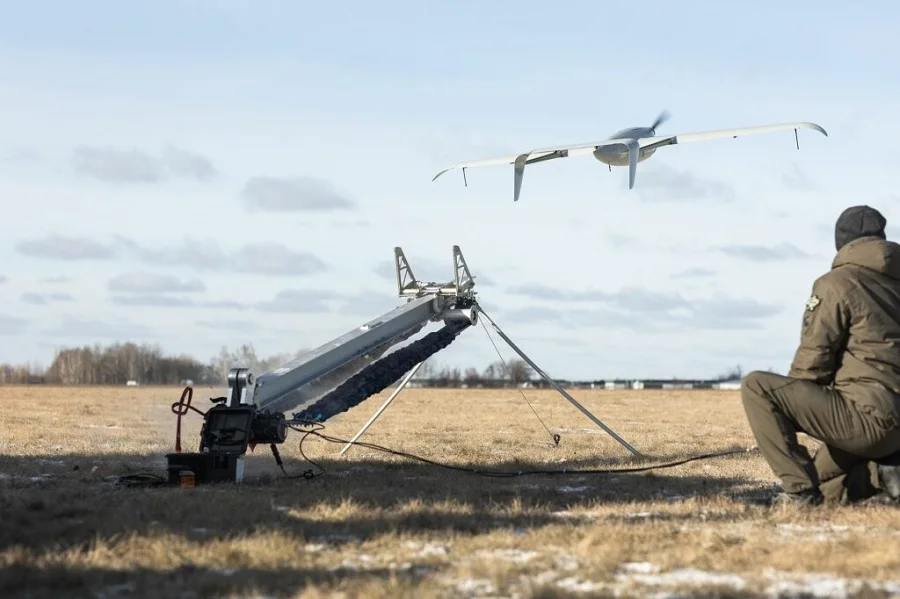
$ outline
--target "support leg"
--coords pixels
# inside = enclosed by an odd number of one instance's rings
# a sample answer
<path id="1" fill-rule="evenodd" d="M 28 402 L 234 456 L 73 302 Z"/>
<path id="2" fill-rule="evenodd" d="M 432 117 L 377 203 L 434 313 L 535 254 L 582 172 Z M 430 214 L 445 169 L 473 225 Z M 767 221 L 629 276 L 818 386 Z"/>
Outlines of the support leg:
<path id="1" fill-rule="evenodd" d="M 407 374 L 401 381 L 395 390 L 354 436 L 340 451 L 340 455 L 344 455 L 345 453 L 365 432 L 386 409 L 395 398 L 403 389 L 420 368 L 424 362 L 418 362 Z"/>
<path id="2" fill-rule="evenodd" d="M 606 432 L 614 439 L 637 457 L 647 458 L 623 439 L 596 417 L 569 394 L 527 356 L 499 327 L 479 306 L 478 310 L 485 319 L 489 322 L 500 337 L 527 363 L 531 366 L 534 371 L 593 422 Z"/>

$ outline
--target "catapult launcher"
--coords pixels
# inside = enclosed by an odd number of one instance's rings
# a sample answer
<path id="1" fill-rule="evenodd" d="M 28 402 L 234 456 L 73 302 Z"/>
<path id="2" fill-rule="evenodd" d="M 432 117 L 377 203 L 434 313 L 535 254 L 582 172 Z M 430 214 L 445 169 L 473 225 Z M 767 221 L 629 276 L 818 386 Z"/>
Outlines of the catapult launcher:
<path id="1" fill-rule="evenodd" d="M 227 375 L 228 389 L 226 397 L 212 398 L 213 407 L 204 413 L 190 405 L 193 390 L 188 386 L 173 408 L 179 419 L 175 453 L 167 454 L 169 481 L 176 482 L 181 471 L 193 471 L 196 483 L 239 481 L 243 479 L 245 453 L 257 445 L 269 445 L 277 462 L 281 464 L 277 446 L 285 441 L 289 429 L 321 423 L 357 405 L 403 378 L 390 397 L 344 448 L 342 453 L 359 438 L 400 392 L 428 358 L 451 344 L 460 333 L 484 318 L 502 339 L 545 380 L 592 421 L 636 456 L 642 455 L 582 406 L 530 359 L 483 311 L 476 300 L 475 281 L 458 246 L 453 246 L 453 279 L 446 284 L 424 283 L 417 280 L 401 248 L 394 248 L 398 296 L 406 301 L 388 312 L 269 372 L 256 376 L 246 368 L 232 368 Z M 204 417 L 198 453 L 182 453 L 180 445 L 180 421 L 190 408 Z M 432 323 L 442 323 L 439 329 L 388 353 Z"/>

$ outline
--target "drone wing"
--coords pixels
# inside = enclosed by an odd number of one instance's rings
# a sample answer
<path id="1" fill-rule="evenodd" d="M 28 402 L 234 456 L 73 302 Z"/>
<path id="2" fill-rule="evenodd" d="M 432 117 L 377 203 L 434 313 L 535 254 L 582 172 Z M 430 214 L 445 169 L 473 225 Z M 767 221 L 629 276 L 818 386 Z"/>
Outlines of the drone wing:
<path id="1" fill-rule="evenodd" d="M 744 136 L 790 130 L 794 130 L 798 148 L 799 150 L 798 129 L 811 129 L 821 133 L 827 137 L 827 132 L 820 125 L 810 122 L 787 123 L 755 126 L 740 128 L 692 132 L 646 138 L 640 140 L 642 149 L 647 149 L 670 145 L 727 138 L 735 138 Z"/>
<path id="2" fill-rule="evenodd" d="M 463 162 L 454 164 L 437 173 L 432 180 L 433 181 L 448 171 L 455 169 L 462 169 L 465 181 L 465 169 L 472 167 L 505 164 L 514 164 L 514 201 L 518 201 L 523 178 L 525 165 L 555 159 L 581 155 L 589 155 L 599 148 L 619 147 L 623 151 L 628 152 L 630 159 L 629 169 L 630 173 L 630 186 L 633 186 L 639 152 L 639 140 L 624 138 L 549 147 L 536 149 L 518 154 L 501 157 Z"/>

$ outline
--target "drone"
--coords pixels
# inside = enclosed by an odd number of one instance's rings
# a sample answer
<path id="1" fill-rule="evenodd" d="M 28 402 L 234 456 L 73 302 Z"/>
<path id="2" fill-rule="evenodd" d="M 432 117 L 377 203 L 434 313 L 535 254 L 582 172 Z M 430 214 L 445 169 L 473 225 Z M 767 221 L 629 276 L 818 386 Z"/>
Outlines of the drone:
<path id="1" fill-rule="evenodd" d="M 605 140 L 568 145 L 561 145 L 531 150 L 515 155 L 457 163 L 437 173 L 432 181 L 449 171 L 458 168 L 463 170 L 464 183 L 467 187 L 465 169 L 470 167 L 503 164 L 514 164 L 514 202 L 519 200 L 525 165 L 571 156 L 590 155 L 608 166 L 611 172 L 613 166 L 627 166 L 629 170 L 629 189 L 634 188 L 637 164 L 651 158 L 660 147 L 684 143 L 783 131 L 793 129 L 798 151 L 799 147 L 798 129 L 813 129 L 828 137 L 826 130 L 814 122 L 797 122 L 665 135 L 657 135 L 656 129 L 670 117 L 669 112 L 664 110 L 651 126 L 626 128 L 615 133 Z"/>

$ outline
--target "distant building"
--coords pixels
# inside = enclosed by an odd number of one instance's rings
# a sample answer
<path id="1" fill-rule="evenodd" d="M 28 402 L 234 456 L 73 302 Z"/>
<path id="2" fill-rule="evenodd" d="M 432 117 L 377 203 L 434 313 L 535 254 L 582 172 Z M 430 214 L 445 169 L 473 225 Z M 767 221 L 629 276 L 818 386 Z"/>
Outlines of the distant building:
<path id="1" fill-rule="evenodd" d="M 715 384 L 715 389 L 739 390 L 741 387 L 741 380 L 737 380 L 721 381 Z"/>

